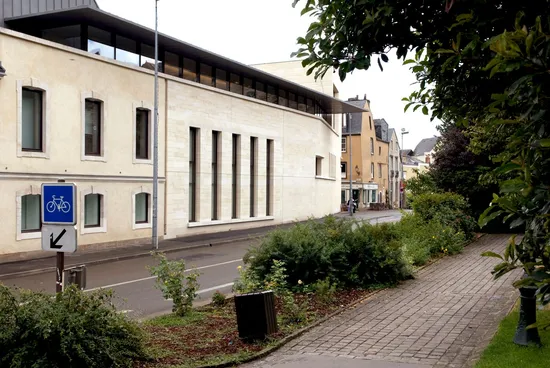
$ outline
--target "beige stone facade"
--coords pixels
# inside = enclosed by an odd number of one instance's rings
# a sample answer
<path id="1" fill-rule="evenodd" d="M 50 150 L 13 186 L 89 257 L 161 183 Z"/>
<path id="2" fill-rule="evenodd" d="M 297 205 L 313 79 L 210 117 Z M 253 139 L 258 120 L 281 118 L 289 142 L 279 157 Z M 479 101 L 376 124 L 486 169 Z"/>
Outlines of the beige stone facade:
<path id="1" fill-rule="evenodd" d="M 149 130 L 152 126 L 153 86 L 153 71 L 6 29 L 0 27 L 0 57 L 8 75 L 0 80 L 0 140 L 3 149 L 0 158 L 0 200 L 3 220 L 0 224 L 0 257 L 2 261 L 43 254 L 40 248 L 40 228 L 24 227 L 21 222 L 36 221 L 36 201 L 42 183 L 61 179 L 76 183 L 78 195 L 78 242 L 80 248 L 117 246 L 151 241 L 152 159 L 136 159 L 136 109 L 149 111 Z M 276 224 L 339 212 L 340 178 L 336 177 L 339 165 L 340 126 L 313 114 L 193 82 L 161 73 L 159 80 L 159 235 L 164 238 Z M 43 111 L 42 115 L 41 149 L 34 151 L 22 150 L 22 93 L 23 89 L 41 91 Z M 86 155 L 85 144 L 84 104 L 87 99 L 99 102 L 101 112 L 101 151 L 96 155 Z M 195 219 L 191 221 L 190 150 L 190 128 L 196 128 L 195 185 Z M 100 200 L 97 226 L 83 226 L 89 195 Z M 213 189 L 213 131 L 218 132 L 217 186 Z M 146 221 L 136 222 L 136 199 L 147 198 Z M 217 216 L 213 216 L 213 191 L 218 195 Z M 233 151 L 233 135 L 238 135 L 238 150 Z M 236 205 L 233 199 L 232 186 L 236 185 Z M 268 157 L 271 176 L 267 177 Z M 233 169 L 238 175 L 234 184 Z M 271 149 L 268 156 L 268 141 Z"/>

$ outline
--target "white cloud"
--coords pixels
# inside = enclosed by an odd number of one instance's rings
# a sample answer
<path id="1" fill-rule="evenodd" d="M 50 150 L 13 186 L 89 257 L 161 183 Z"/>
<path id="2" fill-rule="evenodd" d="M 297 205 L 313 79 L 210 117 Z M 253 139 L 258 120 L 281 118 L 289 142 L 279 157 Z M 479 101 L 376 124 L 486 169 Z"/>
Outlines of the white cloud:
<path id="1" fill-rule="evenodd" d="M 204 0 L 200 1 L 178 0 L 159 0 L 159 31 L 197 46 L 246 64 L 290 60 L 290 54 L 297 49 L 296 38 L 304 35 L 311 20 L 306 17 L 300 17 L 300 8 L 292 9 L 292 0 Z M 415 76 L 391 54 L 390 63 L 382 63 L 385 71 L 381 72 L 373 59 L 373 66 L 367 71 L 356 71 L 348 76 L 344 82 L 338 84 L 341 99 L 346 99 L 357 95 L 362 96 L 366 93 L 371 102 L 372 111 L 375 118 L 385 118 L 391 127 L 399 131 L 404 128 L 410 132 L 405 138 L 405 146 L 412 149 L 421 139 L 437 134 L 435 122 L 430 122 L 429 117 L 423 115 L 421 111 L 403 113 L 405 104 L 400 100 L 414 90 Z M 97 0 L 101 9 L 150 28 L 154 28 L 154 0 Z"/>

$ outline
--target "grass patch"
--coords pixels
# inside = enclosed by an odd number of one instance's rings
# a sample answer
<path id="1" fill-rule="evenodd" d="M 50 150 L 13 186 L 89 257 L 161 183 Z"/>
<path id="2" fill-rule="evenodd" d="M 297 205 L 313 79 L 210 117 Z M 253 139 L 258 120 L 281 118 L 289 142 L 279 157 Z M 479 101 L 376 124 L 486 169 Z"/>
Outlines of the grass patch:
<path id="1" fill-rule="evenodd" d="M 512 340 L 515 333 L 519 316 L 517 305 L 512 312 L 500 323 L 498 330 L 492 341 L 483 353 L 481 358 L 475 367 L 480 368 L 547 368 L 550 363 L 550 329 L 545 329 L 539 328 L 539 332 L 543 346 L 542 349 L 534 346 L 526 347 L 515 345 Z M 550 309 L 537 311 L 537 321 L 545 325 L 550 323 Z"/>
<path id="2" fill-rule="evenodd" d="M 184 317 L 178 317 L 172 314 L 155 318 L 144 322 L 143 326 L 147 334 L 147 351 L 151 358 L 146 361 L 136 361 L 133 368 L 193 368 L 206 365 L 226 363 L 239 364 L 259 352 L 278 343 L 281 339 L 337 310 L 342 306 L 351 304 L 369 294 L 369 291 L 347 290 L 349 291 L 336 291 L 334 299 L 331 303 L 318 299 L 313 293 L 305 294 L 295 294 L 296 301 L 307 306 L 307 315 L 305 320 L 298 323 L 284 323 L 285 319 L 283 313 L 284 306 L 282 300 L 276 299 L 276 308 L 279 326 L 279 331 L 264 341 L 246 343 L 239 338 L 233 299 L 229 299 L 225 305 L 220 307 L 210 305 L 199 308 L 189 315 Z"/>

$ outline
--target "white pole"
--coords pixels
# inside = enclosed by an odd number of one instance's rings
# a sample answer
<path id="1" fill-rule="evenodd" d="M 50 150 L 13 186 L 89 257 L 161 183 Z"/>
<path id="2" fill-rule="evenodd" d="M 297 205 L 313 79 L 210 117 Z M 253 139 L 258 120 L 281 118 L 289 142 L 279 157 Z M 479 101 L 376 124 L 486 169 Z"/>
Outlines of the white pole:
<path id="1" fill-rule="evenodd" d="M 158 249 L 158 0 L 155 0 L 155 66 L 154 73 L 155 71 L 154 80 L 154 116 L 153 143 L 154 147 L 153 154 L 153 202 L 152 235 L 152 244 L 155 249 Z"/>

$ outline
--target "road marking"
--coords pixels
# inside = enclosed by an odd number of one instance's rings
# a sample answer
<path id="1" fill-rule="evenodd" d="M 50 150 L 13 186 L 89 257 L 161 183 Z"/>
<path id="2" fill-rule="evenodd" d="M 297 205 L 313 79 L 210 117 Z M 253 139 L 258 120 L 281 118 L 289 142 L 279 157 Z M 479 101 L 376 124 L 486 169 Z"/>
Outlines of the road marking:
<path id="1" fill-rule="evenodd" d="M 197 294 L 203 294 L 212 291 L 235 285 L 234 284 L 234 282 L 230 282 L 232 283 L 228 283 L 220 285 L 215 286 L 210 288 L 204 289 L 198 291 Z M 172 299 L 164 299 L 167 301 L 172 301 Z"/>
<path id="2" fill-rule="evenodd" d="M 133 280 L 127 281 L 109 285 L 94 288 L 85 290 L 87 292 L 89 292 L 101 289 L 117 287 L 149 280 L 156 279 L 158 276 L 152 276 Z M 198 267 L 186 270 L 186 272 L 194 270 L 199 270 L 211 268 L 239 262 L 242 262 L 242 259 L 236 259 L 238 260 L 233 260 L 205 266 Z"/>

